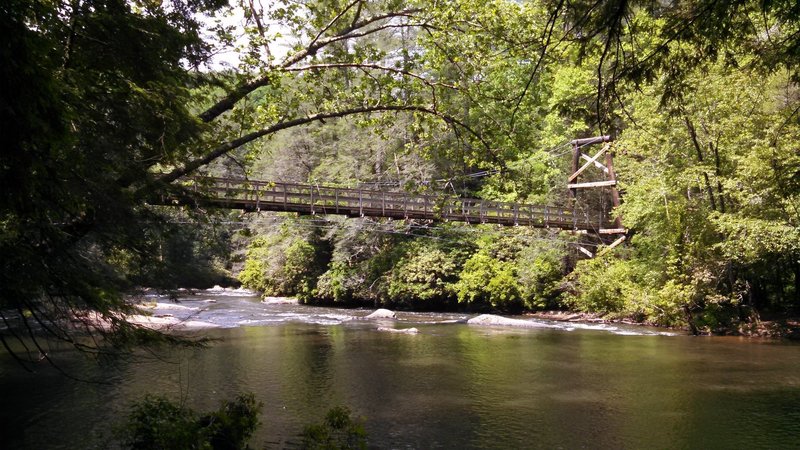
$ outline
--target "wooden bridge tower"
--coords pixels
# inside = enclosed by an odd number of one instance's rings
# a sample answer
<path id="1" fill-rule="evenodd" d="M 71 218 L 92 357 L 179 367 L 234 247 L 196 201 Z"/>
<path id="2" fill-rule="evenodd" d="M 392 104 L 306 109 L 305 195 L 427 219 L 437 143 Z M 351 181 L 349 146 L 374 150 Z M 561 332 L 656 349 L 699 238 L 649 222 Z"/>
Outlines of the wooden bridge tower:
<path id="1" fill-rule="evenodd" d="M 616 208 L 620 206 L 620 197 L 613 162 L 612 136 L 605 135 L 593 137 L 577 139 L 570 141 L 573 149 L 571 173 L 568 179 L 568 187 L 574 206 L 577 205 L 578 192 L 584 190 L 591 190 L 604 189 L 610 190 L 612 207 Z M 616 217 L 612 228 L 600 229 L 596 230 L 601 239 L 605 236 L 615 238 L 606 248 L 604 252 L 622 243 L 626 238 L 626 231 L 622 226 L 620 217 Z M 583 182 L 579 182 L 579 176 L 592 167 L 599 169 L 602 173 L 602 179 Z M 584 148 L 596 144 L 602 144 L 601 149 L 591 156 L 584 152 Z M 595 256 L 587 249 L 579 247 L 581 251 L 591 257 Z M 603 155 L 605 159 L 605 164 L 598 161 Z M 586 162 L 581 165 L 582 159 Z"/>

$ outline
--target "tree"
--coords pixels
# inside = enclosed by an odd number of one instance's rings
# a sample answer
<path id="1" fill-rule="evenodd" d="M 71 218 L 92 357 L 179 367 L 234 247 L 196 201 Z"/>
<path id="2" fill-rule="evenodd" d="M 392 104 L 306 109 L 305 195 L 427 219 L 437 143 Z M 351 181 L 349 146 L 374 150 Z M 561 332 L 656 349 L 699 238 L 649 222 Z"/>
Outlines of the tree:
<path id="1" fill-rule="evenodd" d="M 70 2 L 21 1 L 13 0 L 0 5 L 0 28 L 8 38 L 3 45 L 2 86 L 2 119 L 7 131 L 1 159 L 0 252 L 3 256 L 0 277 L 0 316 L 5 324 L 0 338 L 5 348 L 22 363 L 50 357 L 40 333 L 98 355 L 134 343 L 151 342 L 156 334 L 125 321 L 123 314 L 134 311 L 120 293 L 130 283 L 112 261 L 122 253 L 146 259 L 156 254 L 147 223 L 163 221 L 144 202 L 142 187 L 154 180 L 150 167 L 183 159 L 192 152 L 182 144 L 198 136 L 201 128 L 188 108 L 191 86 L 195 81 L 187 66 L 201 64 L 210 49 L 201 39 L 195 14 L 220 8 L 221 1 L 184 2 L 177 0 L 167 5 L 119 0 L 78 0 Z M 84 339 L 87 331 L 101 340 Z"/>
<path id="2" fill-rule="evenodd" d="M 255 47 L 268 49 L 271 37 L 259 30 L 240 73 L 205 74 L 193 70 L 205 63 L 213 47 L 201 37 L 200 13 L 213 15 L 227 3 L 223 0 L 152 2 L 133 0 L 76 0 L 69 3 L 13 0 L 2 5 L 2 30 L 12 38 L 4 45 L 3 86 L 3 120 L 13 132 L 2 158 L 3 199 L 0 208 L 0 247 L 3 255 L 0 306 L 7 327 L 0 336 L 5 348 L 22 362 L 50 356 L 39 337 L 39 332 L 96 354 L 157 338 L 156 334 L 126 321 L 125 314 L 136 311 L 121 294 L 131 283 L 120 261 L 138 260 L 138 266 L 147 266 L 158 253 L 150 224 L 165 222 L 151 201 L 171 189 L 181 190 L 180 179 L 257 139 L 298 126 L 351 115 L 384 112 L 420 113 L 435 116 L 450 126 L 475 135 L 466 124 L 438 109 L 425 92 L 437 83 L 413 71 L 418 68 L 411 54 L 404 64 L 360 38 L 381 35 L 391 40 L 397 30 L 430 28 L 431 13 L 420 4 L 395 1 L 317 1 L 280 3 L 268 11 L 257 11 L 248 3 L 249 16 L 257 22 L 265 14 L 292 30 L 298 43 L 280 62 Z M 104 339 L 83 341 L 84 331 Z M 231 39 L 220 28 L 222 45 Z M 295 87 L 283 88 L 289 80 Z"/>

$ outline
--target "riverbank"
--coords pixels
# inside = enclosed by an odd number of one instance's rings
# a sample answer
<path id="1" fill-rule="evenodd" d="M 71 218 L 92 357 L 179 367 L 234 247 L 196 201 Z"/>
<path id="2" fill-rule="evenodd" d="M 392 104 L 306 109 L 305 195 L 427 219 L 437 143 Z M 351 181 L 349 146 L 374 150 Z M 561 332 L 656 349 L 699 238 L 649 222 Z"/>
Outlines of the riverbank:
<path id="1" fill-rule="evenodd" d="M 620 325 L 657 328 L 670 332 L 691 334 L 689 327 L 666 327 L 624 318 L 610 318 L 601 314 L 561 310 L 529 311 L 518 314 L 508 314 L 501 311 L 474 311 L 455 309 L 443 311 L 430 311 L 412 308 L 399 308 L 395 311 L 413 313 L 437 312 L 476 315 L 486 313 L 508 317 L 512 320 L 516 318 L 542 320 L 572 324 L 599 325 Z M 179 303 L 154 302 L 156 298 L 166 294 L 150 290 L 143 290 L 141 301 L 146 313 L 128 317 L 132 322 L 160 330 L 209 328 L 219 326 L 196 318 L 197 307 L 187 307 Z M 736 327 L 724 328 L 700 334 L 705 335 L 739 336 L 755 338 L 800 340 L 800 317 L 769 317 L 769 319 L 740 324 Z M 348 304 L 304 303 L 293 297 L 265 297 L 258 292 L 243 288 L 228 288 L 217 286 L 209 289 L 188 290 L 182 289 L 167 295 L 172 298 L 179 296 L 193 297 L 199 295 L 247 296 L 260 297 L 263 304 L 303 304 L 310 307 L 319 307 L 321 312 L 327 307 L 372 311 L 375 306 L 359 303 Z M 209 306 L 213 305 L 214 299 L 204 301 Z"/>
<path id="2" fill-rule="evenodd" d="M 800 317 L 782 317 L 770 318 L 770 320 L 758 320 L 754 322 L 740 324 L 735 328 L 726 328 L 707 333 L 699 333 L 703 335 L 740 336 L 756 338 L 800 340 Z M 628 319 L 609 319 L 598 313 L 577 312 L 552 310 L 548 311 L 526 312 L 523 316 L 539 319 L 561 322 L 594 323 L 612 324 L 619 323 L 627 325 L 656 327 L 690 333 L 689 327 L 665 327 L 645 322 L 639 322 Z"/>

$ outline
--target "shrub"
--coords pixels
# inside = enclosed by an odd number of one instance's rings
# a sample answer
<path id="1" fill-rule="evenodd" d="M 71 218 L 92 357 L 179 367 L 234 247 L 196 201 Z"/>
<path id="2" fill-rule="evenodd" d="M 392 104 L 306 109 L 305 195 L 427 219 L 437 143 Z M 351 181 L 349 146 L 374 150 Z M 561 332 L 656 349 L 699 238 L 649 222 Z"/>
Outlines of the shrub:
<path id="1" fill-rule="evenodd" d="M 533 309 L 551 309 L 558 306 L 558 298 L 561 293 L 561 285 L 565 270 L 564 263 L 566 250 L 563 246 L 555 246 L 549 244 L 545 246 L 533 245 L 522 251 L 517 260 L 519 282 L 523 290 L 522 295 L 525 301 L 525 307 Z"/>
<path id="2" fill-rule="evenodd" d="M 322 424 L 307 426 L 303 432 L 302 448 L 320 450 L 367 449 L 366 434 L 361 419 L 353 419 L 348 408 L 339 406 L 329 410 Z"/>
<path id="3" fill-rule="evenodd" d="M 127 421 L 120 430 L 121 446 L 126 449 L 169 450 L 191 450 L 198 449 L 231 450 L 246 448 L 246 443 L 258 425 L 258 415 L 262 406 L 251 393 L 237 396 L 234 401 L 228 401 L 217 410 L 201 417 L 194 411 L 184 406 L 176 404 L 162 397 L 147 396 L 141 401 L 133 405 Z"/>
<path id="4" fill-rule="evenodd" d="M 480 251 L 466 261 L 455 288 L 459 302 L 479 307 L 485 307 L 490 306 L 494 308 L 518 311 L 524 303 L 521 294 L 521 287 L 516 277 L 516 267 L 513 262 L 500 260 L 492 257 Z"/>
<path id="5" fill-rule="evenodd" d="M 391 273 L 388 290 L 388 296 L 391 301 L 396 303 L 413 304 L 420 302 L 444 302 L 455 295 L 453 285 L 458 279 L 458 263 L 452 255 L 438 248 L 422 244 L 410 246 L 410 247 Z"/>
<path id="6" fill-rule="evenodd" d="M 201 431 L 201 427 L 197 420 L 195 413 L 191 410 L 161 397 L 148 397 L 134 405 L 123 431 L 122 447 L 130 449 L 202 449 L 207 440 Z"/>
<path id="7" fill-rule="evenodd" d="M 254 239 L 247 251 L 244 267 L 238 276 L 243 286 L 260 291 L 265 295 L 276 295 L 295 296 L 305 301 L 310 298 L 316 286 L 317 279 L 322 272 L 328 256 L 325 246 L 315 235 L 299 234 L 284 226 L 279 232 Z"/>

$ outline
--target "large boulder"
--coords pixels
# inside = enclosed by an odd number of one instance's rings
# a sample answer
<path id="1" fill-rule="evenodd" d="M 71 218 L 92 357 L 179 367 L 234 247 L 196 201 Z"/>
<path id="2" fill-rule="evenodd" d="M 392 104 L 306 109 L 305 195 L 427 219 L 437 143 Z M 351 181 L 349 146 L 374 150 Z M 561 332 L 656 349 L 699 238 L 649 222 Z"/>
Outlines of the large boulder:
<path id="1" fill-rule="evenodd" d="M 379 309 L 368 315 L 364 319 L 396 319 L 396 313 L 390 310 L 386 309 Z"/>
<path id="2" fill-rule="evenodd" d="M 471 325 L 494 326 L 508 326 L 530 328 L 550 328 L 554 326 L 547 324 L 530 320 L 515 319 L 489 314 L 483 314 L 467 320 L 467 323 Z"/>

